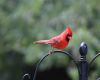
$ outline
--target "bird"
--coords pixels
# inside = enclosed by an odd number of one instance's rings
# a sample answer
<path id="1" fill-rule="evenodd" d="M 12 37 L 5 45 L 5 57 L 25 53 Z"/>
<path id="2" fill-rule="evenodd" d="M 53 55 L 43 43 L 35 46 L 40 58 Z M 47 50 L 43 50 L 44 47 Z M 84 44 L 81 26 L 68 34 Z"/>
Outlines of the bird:
<path id="1" fill-rule="evenodd" d="M 72 33 L 73 35 L 72 30 L 70 27 L 71 26 L 66 26 L 66 28 L 63 32 L 58 35 L 51 38 L 47 40 L 42 40 L 34 41 L 33 44 L 48 44 L 49 45 L 53 48 L 60 49 L 61 50 L 65 49 L 68 45 L 69 42 L 72 38 Z"/>

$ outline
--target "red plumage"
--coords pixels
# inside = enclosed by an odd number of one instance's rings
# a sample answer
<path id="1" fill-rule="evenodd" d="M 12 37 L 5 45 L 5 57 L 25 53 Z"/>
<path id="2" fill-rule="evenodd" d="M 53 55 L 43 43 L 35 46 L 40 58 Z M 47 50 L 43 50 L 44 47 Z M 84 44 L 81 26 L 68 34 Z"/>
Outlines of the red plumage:
<path id="1" fill-rule="evenodd" d="M 72 31 L 70 27 L 68 26 L 60 35 L 50 38 L 52 39 L 46 40 L 41 40 L 33 42 L 33 43 L 38 44 L 48 44 L 52 46 L 54 48 L 60 49 L 64 49 L 68 44 L 72 37 Z"/>

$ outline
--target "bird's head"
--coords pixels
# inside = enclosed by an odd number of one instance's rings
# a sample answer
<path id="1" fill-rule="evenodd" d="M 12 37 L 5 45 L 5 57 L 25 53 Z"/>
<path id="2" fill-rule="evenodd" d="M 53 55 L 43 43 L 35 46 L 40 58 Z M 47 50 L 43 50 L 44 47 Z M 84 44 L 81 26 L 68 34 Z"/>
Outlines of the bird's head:
<path id="1" fill-rule="evenodd" d="M 66 40 L 68 41 L 72 39 L 72 31 L 70 27 L 68 26 L 66 29 Z"/>

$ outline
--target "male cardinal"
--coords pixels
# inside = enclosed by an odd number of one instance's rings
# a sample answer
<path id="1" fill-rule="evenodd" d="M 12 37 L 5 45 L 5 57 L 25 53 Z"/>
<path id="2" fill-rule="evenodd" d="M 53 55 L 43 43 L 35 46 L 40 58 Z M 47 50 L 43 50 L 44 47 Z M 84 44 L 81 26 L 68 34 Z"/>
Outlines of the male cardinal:
<path id="1" fill-rule="evenodd" d="M 50 38 L 52 39 L 46 40 L 41 40 L 33 42 L 33 43 L 38 44 L 48 44 L 52 46 L 52 48 L 61 49 L 67 48 L 66 47 L 71 39 L 72 37 L 72 31 L 70 27 L 68 26 L 60 35 Z"/>

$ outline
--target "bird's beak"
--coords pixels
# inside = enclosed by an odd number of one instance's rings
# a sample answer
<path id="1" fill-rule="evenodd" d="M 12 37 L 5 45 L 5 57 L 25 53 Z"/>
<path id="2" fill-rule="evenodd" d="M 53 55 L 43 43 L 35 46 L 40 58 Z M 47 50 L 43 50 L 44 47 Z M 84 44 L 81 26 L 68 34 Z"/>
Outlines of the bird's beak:
<path id="1" fill-rule="evenodd" d="M 73 38 L 70 36 L 68 36 L 68 39 L 71 40 Z"/>

